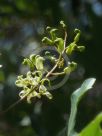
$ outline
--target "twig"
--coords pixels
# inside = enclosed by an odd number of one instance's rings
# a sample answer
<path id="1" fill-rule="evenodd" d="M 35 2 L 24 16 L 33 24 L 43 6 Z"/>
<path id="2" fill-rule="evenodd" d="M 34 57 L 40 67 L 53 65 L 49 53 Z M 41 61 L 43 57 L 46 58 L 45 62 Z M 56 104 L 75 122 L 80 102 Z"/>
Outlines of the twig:
<path id="1" fill-rule="evenodd" d="M 20 99 L 10 106 L 5 110 L 1 112 L 0 111 L 0 115 L 1 115 L 7 112 L 15 106 L 25 99 L 37 86 L 33 87 L 35 88 L 31 88 L 33 89 L 25 95 Z"/>
<path id="2" fill-rule="evenodd" d="M 64 42 L 64 49 L 62 53 L 63 54 L 65 52 L 66 46 L 67 34 L 66 30 L 65 29 L 65 33 Z"/>
<path id="3" fill-rule="evenodd" d="M 58 72 L 54 73 L 51 73 L 51 75 L 56 76 L 64 75 L 66 73 L 64 72 L 56 73 Z"/>
<path id="4" fill-rule="evenodd" d="M 64 45 L 64 49 L 62 53 L 60 53 L 59 57 L 57 62 L 51 70 L 47 73 L 45 77 L 47 78 L 51 75 L 52 75 L 56 76 L 66 74 L 64 72 L 58 73 L 53 73 L 57 67 L 61 59 L 62 55 L 65 51 L 66 47 L 67 33 L 65 29 Z M 19 100 L 15 102 L 15 103 L 10 106 L 5 110 L 1 112 L 0 111 L 0 115 L 4 114 L 5 113 L 11 109 L 25 99 L 34 89 L 40 85 L 39 83 L 37 86 L 36 86 L 29 92 Z"/>
<path id="5" fill-rule="evenodd" d="M 57 68 L 58 64 L 59 63 L 61 58 L 63 53 L 65 52 L 66 46 L 67 34 L 66 29 L 65 31 L 64 44 L 64 49 L 62 53 L 62 54 L 60 54 L 59 58 L 56 64 L 52 69 L 49 73 L 48 71 L 48 74 L 45 76 L 47 77 L 51 75 L 54 75 L 53 71 Z M 62 72 L 61 74 L 57 73 L 57 75 L 62 75 Z M 63 74 L 64 74 L 64 73 L 63 72 Z M 56 75 L 56 74 L 55 73 L 55 75 Z"/>
<path id="6" fill-rule="evenodd" d="M 62 55 L 61 53 L 57 62 L 53 68 L 52 67 L 51 72 L 50 70 L 46 76 L 46 78 L 50 76 L 57 67 L 59 63 L 62 56 Z"/>

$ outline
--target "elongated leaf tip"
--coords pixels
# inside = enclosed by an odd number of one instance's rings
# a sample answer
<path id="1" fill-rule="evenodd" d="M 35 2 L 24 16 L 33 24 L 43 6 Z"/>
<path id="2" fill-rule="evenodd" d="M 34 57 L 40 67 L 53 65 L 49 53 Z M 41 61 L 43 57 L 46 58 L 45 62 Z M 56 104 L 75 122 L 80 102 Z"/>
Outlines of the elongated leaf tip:
<path id="1" fill-rule="evenodd" d="M 82 86 L 86 84 L 87 86 L 87 88 L 92 88 L 92 87 L 96 80 L 95 78 L 88 78 L 90 79 L 86 79 L 82 85 Z"/>

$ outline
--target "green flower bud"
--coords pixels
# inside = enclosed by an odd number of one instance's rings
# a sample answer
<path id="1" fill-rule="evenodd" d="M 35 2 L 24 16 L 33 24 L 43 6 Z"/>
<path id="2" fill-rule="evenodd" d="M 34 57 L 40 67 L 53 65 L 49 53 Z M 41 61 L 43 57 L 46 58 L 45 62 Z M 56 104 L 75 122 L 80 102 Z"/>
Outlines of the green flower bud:
<path id="1" fill-rule="evenodd" d="M 38 57 L 36 57 L 36 66 L 37 70 L 43 70 L 43 64 L 44 58 L 40 56 Z"/>
<path id="2" fill-rule="evenodd" d="M 73 51 L 74 51 L 77 46 L 74 42 L 70 44 L 66 49 L 66 53 L 67 55 L 71 55 Z"/>
<path id="3" fill-rule="evenodd" d="M 28 59 L 27 58 L 23 60 L 22 64 L 24 65 L 28 65 Z"/>
<path id="4" fill-rule="evenodd" d="M 74 37 L 74 42 L 77 43 L 78 42 L 80 37 L 80 33 L 81 33 L 79 29 L 75 29 L 74 31 L 76 34 L 75 39 Z"/>
<path id="5" fill-rule="evenodd" d="M 80 33 L 79 33 L 75 36 L 74 41 L 76 44 L 78 42 L 80 37 Z"/>
<path id="6" fill-rule="evenodd" d="M 35 54 L 31 54 L 30 57 L 29 57 L 32 62 L 35 63 L 35 59 L 36 55 Z"/>
<path id="7" fill-rule="evenodd" d="M 64 49 L 64 40 L 62 38 L 58 38 L 54 41 L 57 46 L 57 49 L 59 53 L 62 53 Z"/>
<path id="8" fill-rule="evenodd" d="M 60 21 L 61 26 L 64 28 L 66 28 L 66 26 L 64 22 L 65 21 Z"/>
<path id="9" fill-rule="evenodd" d="M 45 36 L 42 40 L 42 42 L 49 45 L 53 45 L 53 41 L 50 39 L 46 37 Z"/>
<path id="10" fill-rule="evenodd" d="M 77 46 L 77 50 L 81 52 L 85 50 L 85 46 Z"/>
<path id="11" fill-rule="evenodd" d="M 48 25 L 46 28 L 47 31 L 50 31 L 51 29 L 50 25 L 49 27 Z"/>
<path id="12" fill-rule="evenodd" d="M 50 32 L 50 34 L 53 42 L 56 38 L 56 33 L 57 29 L 53 28 L 55 29 L 51 29 Z"/>
<path id="13" fill-rule="evenodd" d="M 66 74 L 69 74 L 76 69 L 77 65 L 77 63 L 73 62 L 71 62 L 68 67 L 65 68 L 64 71 Z"/>

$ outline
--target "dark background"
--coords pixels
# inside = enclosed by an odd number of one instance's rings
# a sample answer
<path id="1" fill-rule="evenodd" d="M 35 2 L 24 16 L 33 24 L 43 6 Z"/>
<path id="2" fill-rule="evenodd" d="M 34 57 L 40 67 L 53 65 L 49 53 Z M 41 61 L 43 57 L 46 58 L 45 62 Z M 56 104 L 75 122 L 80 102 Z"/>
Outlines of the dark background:
<path id="1" fill-rule="evenodd" d="M 4 110 L 19 99 L 18 93 L 19 88 L 15 87 L 15 82 L 17 75 L 24 71 L 24 68 L 20 65 L 24 57 L 33 52 L 33 50 L 42 45 L 41 40 L 44 35 L 44 31 L 47 25 L 57 27 L 59 27 L 59 21 L 64 20 L 68 27 L 68 37 L 70 41 L 73 36 L 73 29 L 78 28 L 82 31 L 81 38 L 79 44 L 87 46 L 85 52 L 81 53 L 75 53 L 72 58 L 78 63 L 78 67 L 76 71 L 71 74 L 67 83 L 59 89 L 52 91 L 54 98 L 50 102 L 47 98 L 43 98 L 40 100 L 36 99 L 29 105 L 24 101 L 16 106 L 6 113 L 0 116 L 0 136 L 56 136 L 64 131 L 67 120 L 69 116 L 70 108 L 70 95 L 86 78 L 90 77 L 94 77 L 97 79 L 96 83 L 94 87 L 89 93 L 85 95 L 79 106 L 79 110 L 77 116 L 76 129 L 78 132 L 98 114 L 102 109 L 102 61 L 101 63 L 102 55 L 102 0 L 0 0 L 0 54 L 0 62 L 3 66 L 0 70 L 0 111 Z"/>

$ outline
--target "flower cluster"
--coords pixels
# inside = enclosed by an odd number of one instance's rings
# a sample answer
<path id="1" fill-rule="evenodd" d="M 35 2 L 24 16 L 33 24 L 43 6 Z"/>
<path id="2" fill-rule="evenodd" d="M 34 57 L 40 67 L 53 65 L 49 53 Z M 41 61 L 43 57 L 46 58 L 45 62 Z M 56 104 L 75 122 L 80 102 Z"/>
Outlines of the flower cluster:
<path id="1" fill-rule="evenodd" d="M 19 94 L 19 95 L 21 98 L 21 99 L 25 97 L 27 97 L 27 102 L 29 103 L 31 102 L 31 98 L 36 97 L 41 98 L 41 95 L 45 95 L 46 96 L 50 99 L 52 98 L 52 94 L 51 96 L 50 92 L 47 91 L 47 89 L 44 84 L 45 81 L 49 81 L 48 79 L 44 78 L 42 78 L 43 74 L 42 75 L 43 64 L 43 60 L 44 60 L 41 56 L 37 56 L 37 58 L 35 54 L 33 54 L 33 56 L 32 54 L 28 60 L 28 58 L 24 59 L 23 64 L 28 65 L 30 68 L 31 69 L 35 67 L 37 68 L 37 70 L 32 72 L 33 71 L 28 71 L 25 77 L 22 75 L 18 76 L 18 77 L 15 83 L 16 83 L 17 86 L 23 88 L 23 89 Z M 38 61 L 40 62 L 37 62 Z"/>
<path id="2" fill-rule="evenodd" d="M 46 96 L 50 99 L 52 98 L 52 94 L 48 91 L 45 81 L 49 86 L 51 83 L 51 82 L 49 78 L 51 76 L 57 76 L 66 74 L 70 74 L 73 70 L 74 71 L 77 66 L 78 65 L 74 62 L 67 62 L 67 67 L 64 63 L 64 59 L 63 54 L 65 54 L 68 56 L 70 56 L 75 50 L 82 51 L 83 51 L 85 47 L 83 46 L 78 46 L 77 44 L 79 40 L 80 34 L 80 30 L 76 29 L 75 30 L 75 36 L 73 42 L 71 42 L 68 46 L 67 43 L 67 37 L 66 26 L 62 20 L 60 23 L 60 24 L 62 28 L 64 31 L 64 38 L 58 37 L 58 29 L 54 28 L 48 27 L 46 29 L 48 33 L 48 37 L 44 37 L 42 40 L 43 43 L 49 46 L 53 46 L 57 52 L 59 56 L 57 57 L 53 55 L 49 54 L 51 53 L 47 51 L 46 50 L 45 55 L 47 55 L 54 65 L 50 70 L 46 70 L 44 63 L 46 60 L 46 56 L 45 58 L 42 56 L 34 54 L 30 55 L 30 57 L 24 59 L 23 64 L 29 67 L 29 71 L 24 76 L 22 75 L 18 76 L 16 83 L 17 86 L 22 88 L 22 90 L 19 94 L 19 95 L 21 98 L 22 99 L 26 97 L 28 102 L 30 103 L 32 98 L 35 97 L 41 98 L 42 95 Z M 55 72 L 56 69 L 60 69 L 60 72 Z"/>

